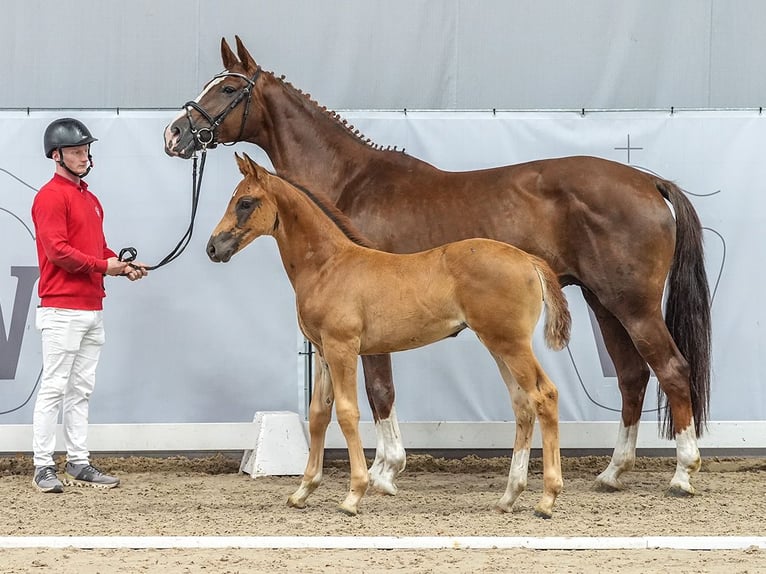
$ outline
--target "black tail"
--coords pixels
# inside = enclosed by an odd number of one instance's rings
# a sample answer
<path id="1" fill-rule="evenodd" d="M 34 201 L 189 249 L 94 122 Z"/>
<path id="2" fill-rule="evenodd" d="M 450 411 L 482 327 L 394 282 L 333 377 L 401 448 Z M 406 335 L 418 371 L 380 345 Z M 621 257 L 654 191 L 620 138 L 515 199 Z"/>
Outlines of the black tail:
<path id="1" fill-rule="evenodd" d="M 692 407 L 697 437 L 701 436 L 707 422 L 709 407 L 711 356 L 711 326 L 710 295 L 703 254 L 702 228 L 699 218 L 690 201 L 679 187 L 669 181 L 657 180 L 657 189 L 672 203 L 676 216 L 676 242 L 674 258 L 668 277 L 665 322 L 679 350 L 689 364 Z M 661 417 L 662 433 L 671 440 L 680 429 L 673 428 L 672 417 L 663 392 L 658 390 L 659 403 L 665 405 Z"/>

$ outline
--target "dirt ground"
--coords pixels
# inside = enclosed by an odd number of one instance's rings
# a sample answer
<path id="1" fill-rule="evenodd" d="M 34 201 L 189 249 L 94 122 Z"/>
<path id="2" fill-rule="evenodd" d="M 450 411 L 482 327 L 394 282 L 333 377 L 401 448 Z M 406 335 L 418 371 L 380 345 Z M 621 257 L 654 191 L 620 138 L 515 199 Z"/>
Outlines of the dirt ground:
<path id="1" fill-rule="evenodd" d="M 498 514 L 491 509 L 505 488 L 509 459 L 468 457 L 457 460 L 410 454 L 395 497 L 368 494 L 361 503 L 359 516 L 349 517 L 335 511 L 348 486 L 348 463 L 343 460 L 327 460 L 323 484 L 309 499 L 309 507 L 301 511 L 287 507 L 286 500 L 299 484 L 299 477 L 252 477 L 238 473 L 239 459 L 220 455 L 203 458 L 94 458 L 95 464 L 122 477 L 121 487 L 108 491 L 70 487 L 62 494 L 41 494 L 31 484 L 32 466 L 29 457 L 0 458 L 0 537 L 19 536 L 628 536 L 766 536 L 766 460 L 758 458 L 707 458 L 693 482 L 699 494 L 691 499 L 665 497 L 665 489 L 674 471 L 674 458 L 639 458 L 636 469 L 626 477 L 627 490 L 616 493 L 597 492 L 593 487 L 594 477 L 608 464 L 607 457 L 562 458 L 565 484 L 550 521 L 532 515 L 543 484 L 539 458 L 531 461 L 529 485 L 510 514 Z M 724 572 L 728 574 L 766 572 L 766 551 L 755 548 L 732 551 L 629 550 L 588 550 L 566 551 L 511 549 L 400 550 L 186 549 L 155 550 L 123 549 L 0 549 L 0 573 L 88 572 L 169 573 L 301 572 L 305 573 L 476 572 L 503 573 L 522 569 L 533 572 L 613 572 L 622 574 Z"/>

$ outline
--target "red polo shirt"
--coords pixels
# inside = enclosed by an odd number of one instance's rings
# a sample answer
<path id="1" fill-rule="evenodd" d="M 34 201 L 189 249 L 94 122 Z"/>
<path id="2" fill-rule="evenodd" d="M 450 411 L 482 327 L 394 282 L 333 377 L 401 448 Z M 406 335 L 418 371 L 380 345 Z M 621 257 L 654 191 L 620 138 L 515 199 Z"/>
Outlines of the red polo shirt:
<path id="1" fill-rule="evenodd" d="M 79 185 L 55 173 L 53 178 L 39 190 L 33 202 L 32 217 L 36 232 L 36 242 L 40 272 L 38 291 L 42 306 L 82 310 L 101 310 L 105 295 L 103 278 L 107 268 L 107 258 L 117 255 L 107 247 L 103 231 L 103 210 L 99 201 L 89 190 L 84 180 Z"/>

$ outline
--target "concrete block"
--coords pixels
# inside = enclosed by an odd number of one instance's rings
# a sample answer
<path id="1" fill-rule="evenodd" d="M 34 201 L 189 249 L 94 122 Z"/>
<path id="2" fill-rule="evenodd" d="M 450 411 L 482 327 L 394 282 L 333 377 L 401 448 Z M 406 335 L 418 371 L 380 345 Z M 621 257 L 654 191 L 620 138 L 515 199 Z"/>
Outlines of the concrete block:
<path id="1" fill-rule="evenodd" d="M 302 420 L 297 413 L 286 411 L 257 411 L 254 418 L 255 428 L 254 444 L 253 449 L 244 452 L 239 471 L 249 474 L 254 478 L 261 476 L 295 476 L 303 474 L 308 456 L 308 442 Z"/>

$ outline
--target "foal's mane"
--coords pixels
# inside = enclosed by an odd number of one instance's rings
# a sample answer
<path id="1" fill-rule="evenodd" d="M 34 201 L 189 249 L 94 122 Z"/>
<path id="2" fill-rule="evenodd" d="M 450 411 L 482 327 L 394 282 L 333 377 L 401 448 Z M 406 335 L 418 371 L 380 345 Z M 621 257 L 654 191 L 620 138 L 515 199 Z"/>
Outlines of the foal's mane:
<path id="1" fill-rule="evenodd" d="M 342 212 L 322 193 L 315 193 L 300 185 L 289 180 L 285 179 L 286 182 L 301 192 L 319 208 L 344 234 L 349 239 L 356 244 L 363 247 L 375 249 L 371 243 L 356 227 L 346 215 Z"/>

